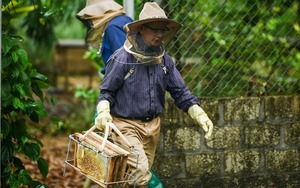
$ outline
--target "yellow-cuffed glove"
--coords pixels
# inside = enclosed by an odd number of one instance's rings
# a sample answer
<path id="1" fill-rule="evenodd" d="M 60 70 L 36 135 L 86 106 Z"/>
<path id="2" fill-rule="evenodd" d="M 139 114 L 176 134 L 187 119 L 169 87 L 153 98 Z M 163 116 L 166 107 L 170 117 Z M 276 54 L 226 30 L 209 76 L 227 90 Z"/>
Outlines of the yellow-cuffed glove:
<path id="1" fill-rule="evenodd" d="M 213 129 L 213 124 L 212 122 L 204 111 L 200 106 L 196 105 L 192 105 L 188 110 L 188 113 L 192 119 L 196 120 L 197 122 L 203 129 L 206 132 L 205 137 L 207 139 L 209 139 L 212 133 Z"/>
<path id="2" fill-rule="evenodd" d="M 112 122 L 112 116 L 110 114 L 110 106 L 109 101 L 105 100 L 103 100 L 99 102 L 97 106 L 97 114 L 98 114 L 96 118 L 95 119 L 95 124 L 96 128 L 102 131 L 104 129 L 107 122 Z"/>

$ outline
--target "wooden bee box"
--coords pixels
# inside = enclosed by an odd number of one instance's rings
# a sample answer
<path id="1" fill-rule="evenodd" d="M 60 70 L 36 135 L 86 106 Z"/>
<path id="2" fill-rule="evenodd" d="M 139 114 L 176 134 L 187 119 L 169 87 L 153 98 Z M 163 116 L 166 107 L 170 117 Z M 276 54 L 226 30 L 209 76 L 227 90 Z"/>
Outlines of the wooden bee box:
<path id="1" fill-rule="evenodd" d="M 105 137 L 104 138 L 98 134 L 91 132 L 83 139 L 83 134 L 77 133 L 70 135 L 69 149 L 73 144 L 73 158 L 69 160 L 69 151 L 68 151 L 66 163 L 87 177 L 103 187 L 113 187 L 114 185 L 121 186 L 126 186 L 130 182 L 135 182 L 135 176 L 131 175 L 128 171 L 128 166 L 127 162 L 128 156 L 133 155 L 138 155 L 129 148 L 117 143 L 114 143 L 108 140 L 105 140 L 105 146 L 102 151 L 98 151 L 100 147 L 104 141 Z"/>

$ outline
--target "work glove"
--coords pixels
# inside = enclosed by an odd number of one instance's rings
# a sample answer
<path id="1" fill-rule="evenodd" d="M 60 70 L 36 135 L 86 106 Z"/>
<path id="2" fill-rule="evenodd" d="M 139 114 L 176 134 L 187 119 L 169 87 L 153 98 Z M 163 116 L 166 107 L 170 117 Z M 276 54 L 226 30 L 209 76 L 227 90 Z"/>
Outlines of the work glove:
<path id="1" fill-rule="evenodd" d="M 112 122 L 112 116 L 110 114 L 110 106 L 109 101 L 105 100 L 103 100 L 99 102 L 97 106 L 97 117 L 95 119 L 95 124 L 96 128 L 102 131 L 103 131 L 105 127 L 107 122 Z"/>
<path id="2" fill-rule="evenodd" d="M 193 105 L 188 109 L 188 113 L 192 119 L 196 120 L 198 124 L 202 127 L 205 132 L 205 138 L 208 139 L 209 139 L 212 133 L 213 129 L 213 124 L 212 122 L 202 108 L 197 105 Z"/>

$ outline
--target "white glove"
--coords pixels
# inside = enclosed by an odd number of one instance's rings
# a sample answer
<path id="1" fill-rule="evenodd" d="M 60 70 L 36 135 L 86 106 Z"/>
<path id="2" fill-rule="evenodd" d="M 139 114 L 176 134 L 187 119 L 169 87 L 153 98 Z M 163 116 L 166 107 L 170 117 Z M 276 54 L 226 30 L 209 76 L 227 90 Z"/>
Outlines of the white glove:
<path id="1" fill-rule="evenodd" d="M 95 119 L 95 124 L 96 128 L 102 131 L 104 129 L 107 122 L 112 122 L 112 116 L 110 114 L 110 106 L 109 101 L 105 100 L 103 100 L 99 102 L 97 106 L 97 114 L 98 114 L 96 118 Z"/>
<path id="2" fill-rule="evenodd" d="M 205 137 L 206 139 L 210 138 L 211 135 L 213 130 L 213 124 L 212 122 L 202 108 L 197 105 L 193 105 L 188 109 L 188 113 L 192 119 L 196 120 L 197 122 L 203 129 L 206 132 Z"/>

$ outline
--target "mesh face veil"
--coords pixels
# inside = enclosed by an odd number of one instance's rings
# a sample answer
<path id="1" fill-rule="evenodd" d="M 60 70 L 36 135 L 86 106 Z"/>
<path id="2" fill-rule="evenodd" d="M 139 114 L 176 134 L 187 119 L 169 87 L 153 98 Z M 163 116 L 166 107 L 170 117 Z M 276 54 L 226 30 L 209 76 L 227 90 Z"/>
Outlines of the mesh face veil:
<path id="1" fill-rule="evenodd" d="M 182 25 L 179 23 L 171 19 L 168 19 L 163 9 L 160 8 L 157 3 L 153 2 L 146 2 L 139 16 L 139 20 L 128 24 L 124 26 L 124 29 L 127 33 L 127 38 L 124 44 L 124 47 L 127 52 L 132 54 L 140 63 L 156 64 L 160 64 L 165 51 L 165 48 L 167 45 L 174 37 Z M 151 45 L 151 47 L 147 46 L 145 41 L 141 36 L 141 30 L 145 28 L 149 29 L 155 34 L 159 34 L 163 35 L 159 39 L 160 41 L 158 45 Z M 154 23 L 158 23 L 161 27 L 162 22 L 164 27 L 158 28 L 153 27 L 148 24 Z"/>
<path id="2" fill-rule="evenodd" d="M 167 46 L 172 39 L 173 39 L 177 32 L 177 30 L 172 30 L 168 28 L 159 32 L 162 32 L 163 36 L 161 40 L 161 44 L 159 46 L 153 47 L 148 47 L 143 40 L 139 31 L 129 31 L 129 30 L 125 25 L 125 30 L 127 30 L 127 38 L 124 44 L 124 47 L 127 52 L 133 55 L 136 59 L 142 63 L 149 64 L 160 64 L 165 51 L 166 46 Z M 141 24 L 140 28 L 143 27 Z"/>

